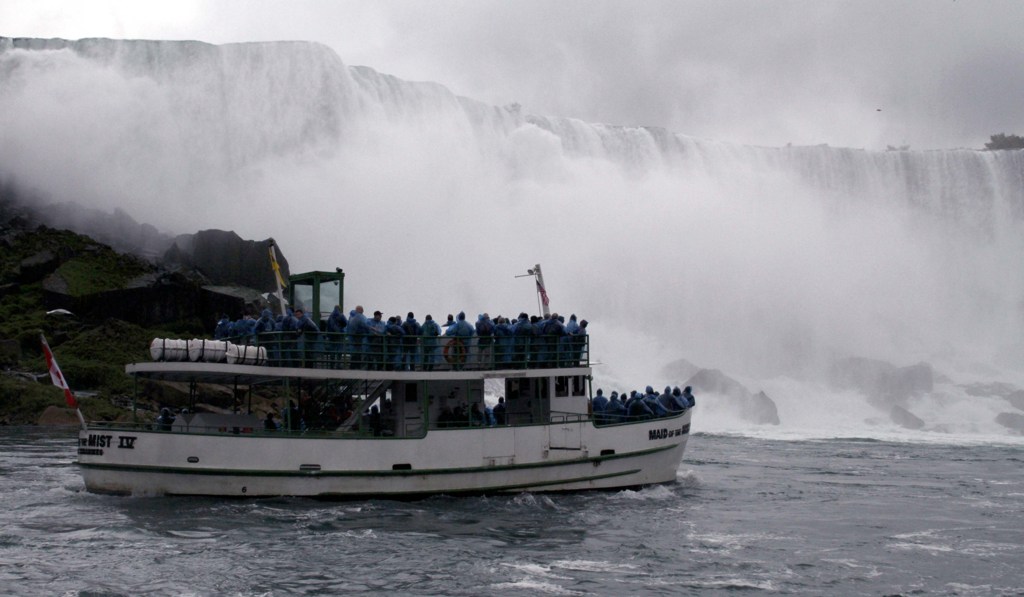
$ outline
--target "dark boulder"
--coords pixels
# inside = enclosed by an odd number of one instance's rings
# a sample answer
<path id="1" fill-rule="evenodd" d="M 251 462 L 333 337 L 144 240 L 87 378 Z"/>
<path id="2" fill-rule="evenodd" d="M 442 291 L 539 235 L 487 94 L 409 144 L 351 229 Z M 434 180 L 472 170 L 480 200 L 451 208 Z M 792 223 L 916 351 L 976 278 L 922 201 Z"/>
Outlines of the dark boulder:
<path id="1" fill-rule="evenodd" d="M 1011 404 L 1011 405 L 1020 410 L 1024 410 L 1024 390 L 1018 390 L 1007 395 L 1006 398 Z"/>
<path id="2" fill-rule="evenodd" d="M 243 240 L 234 231 L 204 230 L 191 235 L 182 235 L 175 238 L 173 246 L 165 253 L 162 262 L 168 266 L 180 265 L 197 269 L 214 285 L 237 285 L 268 292 L 276 289 L 276 283 L 269 256 L 269 248 L 274 241 L 270 239 L 262 241 Z M 277 258 L 283 278 L 288 278 L 288 262 L 278 249 Z"/>
<path id="3" fill-rule="evenodd" d="M 762 391 L 754 394 L 739 382 L 726 375 L 721 370 L 709 369 L 701 369 L 691 377 L 686 384 L 692 386 L 696 392 L 707 392 L 726 399 L 745 421 L 762 425 L 766 424 L 779 425 L 780 421 L 776 404 L 767 394 Z"/>
<path id="4" fill-rule="evenodd" d="M 931 366 L 925 362 L 906 367 L 897 367 L 887 362 L 857 357 L 852 357 L 836 361 L 829 372 L 829 382 L 835 388 L 841 390 L 855 390 L 865 394 L 869 403 L 884 409 L 894 404 L 905 407 L 909 398 L 929 393 L 934 389 L 934 374 Z"/>
<path id="5" fill-rule="evenodd" d="M 669 363 L 662 368 L 661 372 L 661 376 L 666 379 L 689 379 L 702 369 L 685 359 L 680 359 Z"/>
<path id="6" fill-rule="evenodd" d="M 49 250 L 44 250 L 22 260 L 18 266 L 18 282 L 25 284 L 36 282 L 41 280 L 55 271 L 61 264 L 61 259 L 57 254 Z"/>
<path id="7" fill-rule="evenodd" d="M 896 424 L 908 429 L 917 430 L 923 428 L 925 424 L 923 420 L 918 417 L 905 408 L 898 405 L 893 405 L 890 412 L 890 419 Z"/>
<path id="8" fill-rule="evenodd" d="M 1024 433 L 1024 414 L 1014 413 L 1001 413 L 996 417 L 995 421 L 1005 427 Z"/>
<path id="9" fill-rule="evenodd" d="M 750 398 L 750 415 L 756 423 L 763 424 L 779 425 L 780 421 L 776 404 L 771 399 L 763 390 Z"/>

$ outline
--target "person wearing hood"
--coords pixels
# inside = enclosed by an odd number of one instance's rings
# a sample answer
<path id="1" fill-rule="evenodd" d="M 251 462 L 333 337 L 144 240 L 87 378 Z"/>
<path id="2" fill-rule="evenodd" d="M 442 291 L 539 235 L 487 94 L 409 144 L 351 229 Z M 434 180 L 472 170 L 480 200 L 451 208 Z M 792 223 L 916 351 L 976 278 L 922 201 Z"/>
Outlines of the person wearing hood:
<path id="1" fill-rule="evenodd" d="M 518 319 L 512 329 L 514 340 L 513 366 L 519 368 L 526 368 L 528 364 L 528 358 L 534 334 L 533 325 L 525 312 L 519 314 Z"/>
<path id="2" fill-rule="evenodd" d="M 386 354 L 386 368 L 389 370 L 396 370 L 400 368 L 403 353 L 404 333 L 399 317 L 389 317 L 385 330 Z"/>
<path id="3" fill-rule="evenodd" d="M 613 391 L 610 396 L 608 403 L 605 409 L 605 417 L 608 423 L 618 423 L 623 421 L 627 415 L 627 411 L 623 403 L 620 399 L 619 395 L 617 391 Z"/>
<path id="4" fill-rule="evenodd" d="M 691 386 L 686 386 L 682 393 L 682 397 L 687 400 L 689 407 L 692 408 L 695 406 L 695 398 L 691 390 L 692 390 Z"/>
<path id="5" fill-rule="evenodd" d="M 512 355 L 513 338 L 512 333 L 512 328 L 509 324 L 508 319 L 500 316 L 495 319 L 494 331 L 495 355 L 495 362 L 504 367 L 510 363 Z"/>
<path id="6" fill-rule="evenodd" d="M 654 414 L 657 417 L 663 417 L 668 415 L 668 410 L 662 405 L 657 392 L 655 392 L 652 386 L 647 386 L 643 401 Z"/>
<path id="7" fill-rule="evenodd" d="M 220 319 L 217 321 L 213 336 L 215 340 L 227 339 L 230 335 L 231 322 L 227 314 L 221 314 Z"/>
<path id="8" fill-rule="evenodd" d="M 677 386 L 672 389 L 672 397 L 675 404 L 675 410 L 680 411 L 684 411 L 689 408 L 689 403 L 687 399 L 683 397 L 681 391 Z"/>
<path id="9" fill-rule="evenodd" d="M 456 323 L 450 326 L 446 335 L 450 335 L 455 338 L 449 341 L 446 347 L 446 357 L 456 370 L 463 369 L 471 348 L 472 338 L 475 332 L 474 326 L 465 320 L 465 313 L 460 311 L 457 317 Z"/>
<path id="10" fill-rule="evenodd" d="M 399 370 L 413 370 L 417 368 L 421 359 L 417 353 L 418 349 L 419 336 L 422 334 L 422 327 L 416 319 L 413 312 L 408 312 L 406 320 L 400 324 L 404 333 L 402 345 L 402 354 L 399 366 Z"/>
<path id="11" fill-rule="evenodd" d="M 433 320 L 432 315 L 427 314 L 421 328 L 424 370 L 428 371 L 432 371 L 437 363 L 438 355 L 438 342 L 437 338 L 441 334 L 439 325 Z"/>
<path id="12" fill-rule="evenodd" d="M 383 313 L 378 310 L 374 312 L 372 319 L 367 320 L 369 330 L 367 354 L 371 369 L 376 370 L 381 370 L 384 368 L 385 356 L 385 348 L 384 339 L 387 333 L 387 326 L 386 322 L 382 320 Z"/>
<path id="13" fill-rule="evenodd" d="M 627 403 L 627 414 L 630 420 L 644 420 L 651 419 L 655 417 L 654 413 L 645 401 L 643 396 L 639 392 L 633 391 Z"/>
<path id="14" fill-rule="evenodd" d="M 559 361 L 562 366 L 574 366 L 578 363 L 573 362 L 576 351 L 575 345 L 576 341 L 575 337 L 579 330 L 579 326 L 576 314 L 571 314 L 568 323 L 564 324 L 565 335 L 559 338 Z"/>
<path id="15" fill-rule="evenodd" d="M 230 327 L 230 336 L 238 339 L 244 343 L 244 339 L 250 335 L 252 329 L 251 324 L 254 323 L 251 316 L 247 312 L 242 318 L 232 323 Z"/>
<path id="16" fill-rule="evenodd" d="M 493 358 L 494 354 L 493 349 L 495 325 L 487 312 L 479 315 L 475 326 L 475 330 L 478 337 L 477 345 L 478 349 L 477 357 L 477 361 L 480 368 L 489 368 L 493 366 Z"/>
<path id="17" fill-rule="evenodd" d="M 165 407 L 161 409 L 160 416 L 156 419 L 157 429 L 161 431 L 170 431 L 175 420 L 175 416 L 171 412 L 169 408 Z"/>
<path id="18" fill-rule="evenodd" d="M 606 423 L 606 417 L 605 413 L 610 399 L 603 395 L 603 389 L 599 388 L 591 402 L 592 411 L 596 424 L 602 424 Z"/>
<path id="19" fill-rule="evenodd" d="M 670 386 L 666 386 L 663 393 L 662 393 L 657 397 L 662 406 L 670 414 L 678 411 L 674 398 L 672 395 Z"/>
<path id="20" fill-rule="evenodd" d="M 329 358 L 336 361 L 340 361 L 344 348 L 344 334 L 346 330 L 348 322 L 344 314 L 340 305 L 335 305 L 326 322 L 325 329 L 327 333 L 327 343 L 330 353 Z"/>
<path id="21" fill-rule="evenodd" d="M 364 313 L 362 305 L 358 305 L 350 312 L 348 324 L 346 328 L 351 348 L 353 368 L 360 369 L 365 368 L 367 364 L 368 337 L 370 333 L 369 323 Z"/>
<path id="22" fill-rule="evenodd" d="M 336 305 L 328 317 L 326 324 L 326 331 L 332 334 L 340 334 L 345 333 L 348 323 L 340 305 Z"/>
<path id="23" fill-rule="evenodd" d="M 273 332 L 275 327 L 275 323 L 272 311 L 265 307 L 261 312 L 260 318 L 256 322 L 252 332 L 256 335 Z"/>
<path id="24" fill-rule="evenodd" d="M 312 360 L 315 360 L 316 354 L 320 352 L 318 342 L 319 328 L 315 322 L 308 316 L 302 308 L 297 308 L 294 312 L 294 321 L 295 331 L 297 336 L 295 345 L 299 362 L 299 366 L 305 366 L 310 362 L 311 352 L 312 354 Z"/>

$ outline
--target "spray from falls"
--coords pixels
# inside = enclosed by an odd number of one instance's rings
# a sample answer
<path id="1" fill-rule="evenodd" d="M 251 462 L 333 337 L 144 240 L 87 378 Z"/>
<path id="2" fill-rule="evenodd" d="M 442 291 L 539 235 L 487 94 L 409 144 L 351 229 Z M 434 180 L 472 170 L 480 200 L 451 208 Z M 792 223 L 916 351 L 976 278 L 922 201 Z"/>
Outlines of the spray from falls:
<path id="1" fill-rule="evenodd" d="M 344 268 L 349 275 L 346 300 L 391 312 L 516 314 L 534 307 L 532 286 L 513 277 L 534 263 L 543 263 L 554 310 L 574 312 L 590 320 L 598 381 L 626 390 L 663 380 L 663 366 L 678 359 L 725 371 L 755 392 L 764 389 L 778 404 L 783 424 L 835 429 L 839 403 L 872 408 L 859 393 L 829 387 L 826 372 L 839 358 L 868 357 L 902 367 L 925 361 L 936 370 L 936 389 L 922 398 L 935 411 L 968 402 L 964 384 L 1001 381 L 1024 387 L 1024 152 L 936 151 L 870 151 L 821 147 L 747 147 L 696 139 L 655 128 L 610 126 L 527 114 L 518 106 L 494 107 L 454 95 L 438 84 L 405 82 L 364 67 L 348 67 L 327 47 L 303 43 L 213 45 L 194 42 L 0 40 L 0 175 L 49 198 L 123 212 L 172 234 L 208 228 L 233 229 L 246 238 L 276 238 L 296 270 Z M 1004 405 L 993 395 L 975 422 L 982 433 L 997 432 L 990 415 Z M 842 418 L 858 430 L 886 412 Z M 925 422 L 970 431 L 936 416 Z"/>

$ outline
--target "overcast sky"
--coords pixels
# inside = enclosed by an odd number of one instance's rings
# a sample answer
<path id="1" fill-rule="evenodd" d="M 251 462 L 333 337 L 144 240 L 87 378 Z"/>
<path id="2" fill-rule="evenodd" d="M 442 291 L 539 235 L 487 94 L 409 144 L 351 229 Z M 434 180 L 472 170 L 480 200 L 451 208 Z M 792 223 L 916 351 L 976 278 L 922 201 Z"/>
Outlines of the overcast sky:
<path id="1" fill-rule="evenodd" d="M 1024 2 L 963 0 L 814 2 L 574 1 L 345 2 L 332 0 L 100 1 L 4 0 L 0 5 L 0 35 L 14 37 L 193 39 L 214 43 L 277 40 L 312 40 L 331 46 L 348 65 L 363 65 L 409 80 L 434 80 L 462 95 L 493 104 L 521 103 L 528 113 L 616 124 L 657 126 L 693 136 L 758 145 L 819 144 L 883 149 L 888 145 L 909 145 L 915 149 L 965 147 L 980 148 L 993 132 L 1024 134 L 1024 39 Z"/>

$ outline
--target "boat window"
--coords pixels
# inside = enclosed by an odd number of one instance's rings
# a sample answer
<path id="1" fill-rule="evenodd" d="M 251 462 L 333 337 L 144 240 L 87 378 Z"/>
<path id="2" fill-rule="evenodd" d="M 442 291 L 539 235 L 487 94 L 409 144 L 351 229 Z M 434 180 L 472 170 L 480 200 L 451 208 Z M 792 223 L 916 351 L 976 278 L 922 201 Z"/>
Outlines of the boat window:
<path id="1" fill-rule="evenodd" d="M 418 397 L 417 392 L 418 388 L 418 384 L 414 383 L 406 383 L 405 386 L 405 402 L 410 403 L 410 402 L 414 403 L 418 401 Z"/>
<path id="2" fill-rule="evenodd" d="M 578 396 L 583 396 L 587 395 L 586 388 L 586 376 L 578 375 L 573 377 L 573 395 Z"/>
<path id="3" fill-rule="evenodd" d="M 569 378 L 565 376 L 556 377 L 555 386 L 555 397 L 565 397 L 569 395 Z"/>

